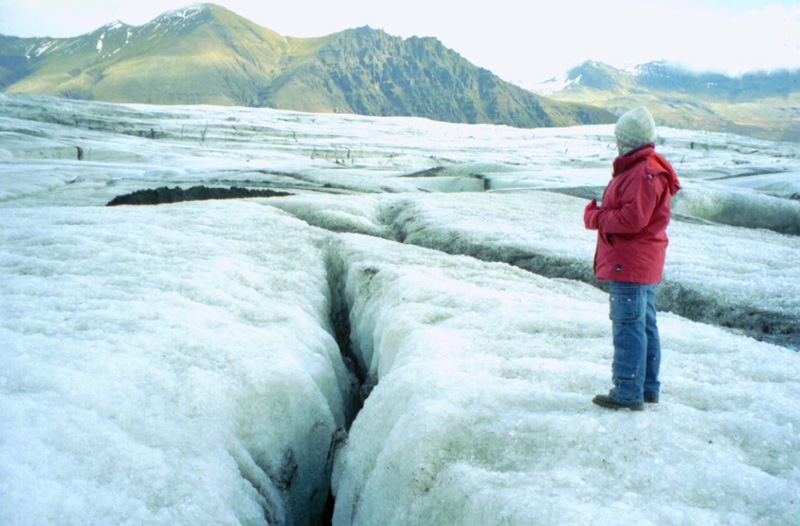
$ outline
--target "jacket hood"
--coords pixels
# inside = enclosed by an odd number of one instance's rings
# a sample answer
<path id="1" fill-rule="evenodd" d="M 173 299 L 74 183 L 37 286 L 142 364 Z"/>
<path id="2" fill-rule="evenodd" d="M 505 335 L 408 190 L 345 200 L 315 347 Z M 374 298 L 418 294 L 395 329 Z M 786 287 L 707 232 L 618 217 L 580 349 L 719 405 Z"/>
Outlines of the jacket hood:
<path id="1" fill-rule="evenodd" d="M 681 188 L 677 175 L 670 163 L 662 156 L 655 151 L 655 143 L 647 143 L 616 158 L 613 164 L 613 178 L 642 162 L 647 163 L 645 168 L 647 173 L 651 175 L 663 174 L 667 177 L 670 193 L 671 195 L 675 195 Z"/>

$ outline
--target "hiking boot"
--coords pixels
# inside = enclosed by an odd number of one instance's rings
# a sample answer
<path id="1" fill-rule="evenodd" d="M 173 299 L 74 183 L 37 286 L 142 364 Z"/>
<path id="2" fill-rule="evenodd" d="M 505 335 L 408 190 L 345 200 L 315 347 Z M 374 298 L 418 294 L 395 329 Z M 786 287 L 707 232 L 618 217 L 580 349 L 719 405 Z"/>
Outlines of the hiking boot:
<path id="1" fill-rule="evenodd" d="M 616 401 L 612 399 L 606 395 L 596 395 L 592 401 L 595 404 L 605 408 L 612 409 L 624 409 L 626 408 L 632 411 L 640 411 L 644 409 L 644 405 L 640 403 L 636 404 L 624 404 Z"/>
<path id="2" fill-rule="evenodd" d="M 645 403 L 658 404 L 659 402 L 659 395 L 657 394 L 651 394 L 645 393 L 643 398 Z"/>

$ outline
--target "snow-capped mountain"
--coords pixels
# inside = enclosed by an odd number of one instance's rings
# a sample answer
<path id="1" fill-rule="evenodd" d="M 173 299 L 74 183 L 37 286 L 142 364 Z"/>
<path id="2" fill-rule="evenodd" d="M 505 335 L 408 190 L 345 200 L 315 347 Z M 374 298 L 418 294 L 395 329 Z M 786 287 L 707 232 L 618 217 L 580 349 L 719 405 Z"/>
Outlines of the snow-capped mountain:
<path id="1" fill-rule="evenodd" d="M 787 97 L 794 93 L 800 92 L 800 70 L 755 71 L 736 76 L 713 72 L 698 72 L 664 61 L 655 61 L 619 69 L 597 61 L 587 61 L 561 75 L 530 87 L 532 90 L 550 93 L 590 90 L 617 92 L 639 90 L 674 92 L 701 98 L 723 98 L 733 102 L 750 101 L 773 97 Z"/>
<path id="2" fill-rule="evenodd" d="M 598 105 L 618 114 L 639 105 L 647 105 L 661 124 L 684 128 L 714 131 L 727 131 L 767 138 L 800 141 L 800 70 L 782 70 L 766 72 L 751 72 L 738 76 L 712 72 L 697 72 L 663 61 L 657 61 L 619 69 L 597 61 L 587 61 L 559 76 L 530 87 L 532 91 L 560 100 Z"/>
<path id="3" fill-rule="evenodd" d="M 213 4 L 197 4 L 184 9 L 168 12 L 137 28 L 116 22 L 79 37 L 63 39 L 0 37 L 0 88 L 9 93 L 32 93 L 101 101 L 170 104 L 210 104 L 270 107 L 320 112 L 420 116 L 444 121 L 505 124 L 523 127 L 558 126 L 611 122 L 615 118 L 605 110 L 585 105 L 552 101 L 523 90 L 474 65 L 433 38 L 399 38 L 365 26 L 318 38 L 286 38 Z"/>

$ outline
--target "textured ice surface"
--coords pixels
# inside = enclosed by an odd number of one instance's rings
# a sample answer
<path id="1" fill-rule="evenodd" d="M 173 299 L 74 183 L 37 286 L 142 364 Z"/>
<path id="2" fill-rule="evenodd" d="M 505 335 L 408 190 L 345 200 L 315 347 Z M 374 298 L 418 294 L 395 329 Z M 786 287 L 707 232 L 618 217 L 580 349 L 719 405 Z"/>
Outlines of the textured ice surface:
<path id="1" fill-rule="evenodd" d="M 800 412 L 795 401 L 800 392 L 800 364 L 795 353 L 666 314 L 661 317 L 665 383 L 661 405 L 649 406 L 646 415 L 593 408 L 587 401 L 607 384 L 610 334 L 604 294 L 585 284 L 539 278 L 510 268 L 357 236 L 339 238 L 339 271 L 345 276 L 355 347 L 379 381 L 352 427 L 349 440 L 338 458 L 333 478 L 337 501 L 334 525 L 615 524 L 791 524 L 799 511 Z"/>
<path id="2" fill-rule="evenodd" d="M 790 197 L 796 200 L 800 198 L 800 171 L 784 171 L 777 173 L 770 173 L 740 176 L 721 179 L 717 181 L 720 185 L 733 187 L 754 189 L 770 195 L 774 195 L 780 197 Z"/>
<path id="3" fill-rule="evenodd" d="M 465 254 L 489 261 L 503 261 L 547 276 L 574 279 L 596 284 L 592 268 L 596 234 L 583 228 L 582 215 L 585 200 L 561 194 L 541 191 L 518 191 L 511 193 L 474 193 L 383 196 L 366 199 L 359 197 L 310 196 L 280 199 L 269 202 L 314 225 L 332 230 L 375 235 L 456 254 Z M 700 320 L 738 328 L 795 346 L 800 344 L 800 237 L 766 230 L 733 227 L 710 222 L 702 223 L 678 219 L 672 222 L 668 231 L 671 238 L 659 300 L 660 307 Z M 741 195 L 732 192 L 708 191 L 706 216 L 725 214 L 711 210 L 740 207 L 743 215 L 730 221 L 768 223 L 776 229 L 793 230 L 797 202 L 758 195 Z M 701 207 L 695 195 L 705 196 L 701 191 L 688 190 L 689 197 L 676 206 L 685 213 Z"/>
<path id="4" fill-rule="evenodd" d="M 736 191 L 720 189 L 716 190 L 707 186 L 695 189 L 694 185 L 676 195 L 673 212 L 728 225 L 752 228 L 761 228 L 800 237 L 800 200 L 793 200 L 765 195 L 759 192 L 743 190 Z"/>
<path id="5" fill-rule="evenodd" d="M 316 234 L 295 221 L 253 204 L 216 202 L 165 207 L 3 209 L 0 213 L 0 293 L 1 303 L 0 444 L 0 524 L 264 524 L 305 524 L 322 509 L 328 492 L 326 460 L 334 428 L 344 423 L 344 402 L 351 382 L 329 329 L 327 281 Z"/>
<path id="6" fill-rule="evenodd" d="M 640 414 L 608 412 L 590 405 L 590 397 L 609 388 L 611 345 L 605 293 L 589 284 L 595 237 L 580 224 L 583 204 L 606 185 L 614 152 L 611 126 L 536 130 L 238 108 L 126 106 L 0 94 L 0 456 L 0 523 L 13 525 L 112 524 L 314 524 L 325 501 L 336 426 L 345 423 L 354 380 L 334 341 L 352 339 L 353 357 L 370 383 L 377 382 L 336 458 L 333 481 L 337 496 L 334 525 L 615 524 L 788 525 L 796 521 L 800 488 L 799 354 L 716 326 L 729 314 L 798 318 L 798 237 L 790 232 L 796 193 L 800 147 L 727 135 L 660 129 L 658 149 L 673 161 L 687 188 L 684 202 L 677 201 L 662 297 L 712 315 L 705 326 L 665 312 L 660 317 L 664 351 L 662 403 Z M 196 184 L 271 188 L 299 193 L 297 197 L 104 209 L 112 197 L 144 188 Z"/>

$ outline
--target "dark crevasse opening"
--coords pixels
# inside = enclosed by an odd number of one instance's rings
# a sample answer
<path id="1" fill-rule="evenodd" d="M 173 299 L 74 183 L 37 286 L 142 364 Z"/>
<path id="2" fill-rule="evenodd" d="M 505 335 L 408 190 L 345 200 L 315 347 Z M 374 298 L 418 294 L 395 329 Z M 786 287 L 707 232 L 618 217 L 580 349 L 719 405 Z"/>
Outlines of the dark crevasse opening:
<path id="1" fill-rule="evenodd" d="M 457 231 L 450 231 L 446 228 L 433 228 L 415 218 L 415 204 L 410 201 L 398 201 L 384 208 L 382 219 L 391 231 L 395 240 L 455 255 L 464 255 L 488 262 L 502 262 L 548 278 L 577 280 L 607 291 L 608 283 L 595 279 L 592 260 L 574 258 L 556 253 L 538 252 L 522 245 L 486 242 Z M 730 302 L 725 297 L 693 289 L 675 280 L 666 279 L 659 283 L 656 306 L 659 311 L 669 311 L 692 320 L 741 331 L 753 338 L 796 350 L 800 349 L 800 323 L 795 316 L 782 312 L 762 309 L 743 303 Z M 591 195 L 592 189 L 578 189 L 575 193 Z"/>
<path id="2" fill-rule="evenodd" d="M 335 429 L 322 425 L 314 426 L 301 444 L 293 444 L 283 452 L 279 463 L 267 462 L 243 441 L 230 452 L 238 466 L 240 476 L 249 482 L 258 494 L 257 499 L 263 514 L 263 520 L 270 526 L 328 526 L 332 524 L 335 500 L 331 488 L 331 477 L 336 453 L 347 440 L 347 433 L 375 383 L 370 379 L 358 349 L 354 346 L 351 336 L 351 307 L 347 302 L 345 292 L 346 270 L 344 260 L 332 241 L 323 250 L 327 274 L 328 314 L 330 322 L 326 328 L 336 342 L 347 370 L 348 383 L 342 389 L 344 405 L 343 425 Z M 302 459 L 310 456 L 316 459 L 316 465 L 303 464 Z M 252 523 L 252 518 L 239 517 L 243 524 Z"/>
<path id="3" fill-rule="evenodd" d="M 456 255 L 464 255 L 489 262 L 502 262 L 548 278 L 577 280 L 607 291 L 608 285 L 595 279 L 591 259 L 577 259 L 556 253 L 544 253 L 527 247 L 485 242 L 462 233 L 444 228 L 431 228 L 423 222 L 416 221 L 415 203 L 411 200 L 396 200 L 384 205 L 378 218 L 385 231 L 379 237 Z M 660 311 L 669 311 L 692 320 L 741 331 L 753 338 L 796 350 L 800 350 L 800 324 L 795 316 L 779 311 L 762 309 L 745 303 L 730 302 L 721 296 L 691 288 L 675 280 L 666 279 L 659 284 L 656 307 Z M 324 215 L 318 216 L 289 208 L 285 210 L 311 225 L 338 233 L 348 232 L 366 235 L 376 235 L 371 231 L 362 228 L 356 223 L 346 225 L 328 223 Z M 592 187 L 581 187 L 565 193 L 591 197 L 597 190 Z M 344 338 L 338 343 L 348 345 L 349 338 Z M 340 300 L 339 313 L 345 307 Z"/>
<path id="4" fill-rule="evenodd" d="M 337 429 L 332 437 L 326 463 L 326 478 L 330 480 L 334 459 L 337 452 L 347 439 L 347 432 L 363 406 L 366 399 L 377 382 L 368 372 L 367 366 L 363 361 L 359 350 L 355 348 L 351 334 L 351 307 L 347 302 L 345 290 L 346 284 L 346 269 L 340 255 L 332 245 L 327 245 L 325 253 L 325 260 L 330 298 L 329 309 L 331 328 L 345 365 L 350 373 L 351 382 L 346 393 L 345 426 Z M 329 484 L 327 498 L 324 508 L 317 524 L 328 526 L 332 524 L 335 500 Z"/>
<path id="5" fill-rule="evenodd" d="M 349 304 L 347 291 L 348 269 L 347 259 L 336 242 L 337 235 L 332 235 L 323 249 L 329 299 L 329 331 L 335 339 L 344 362 L 350 373 L 350 383 L 345 392 L 345 424 L 330 437 L 326 459 L 325 478 L 330 482 L 334 460 L 337 452 L 347 439 L 347 433 L 376 383 L 369 373 L 369 364 L 364 362 L 363 354 L 352 337 L 352 325 L 359 321 L 353 318 L 353 306 Z M 781 343 L 790 343 L 795 333 L 791 331 L 782 332 L 771 326 L 763 326 L 765 322 L 774 321 L 778 327 L 793 327 L 794 321 L 776 317 L 776 313 L 750 312 L 740 308 L 733 308 L 667 280 L 662 286 L 660 294 L 661 309 L 675 311 L 694 319 L 713 321 L 718 325 L 748 329 L 749 333 L 762 333 L 762 339 L 771 340 L 777 333 L 785 338 Z M 443 251 L 469 255 L 488 261 L 501 261 L 544 276 L 577 280 L 600 286 L 594 278 L 589 262 L 570 259 L 556 255 L 505 251 L 500 247 L 482 244 L 461 244 L 456 247 L 440 242 L 434 237 L 432 247 Z M 330 483 L 315 498 L 324 499 L 324 506 L 311 524 L 316 525 L 331 525 L 335 502 Z M 407 243 L 424 245 L 419 238 L 406 239 L 405 231 L 398 229 L 398 239 Z M 280 479 L 291 482 L 291 461 Z"/>
<path id="6" fill-rule="evenodd" d="M 355 417 L 363 405 L 364 399 L 361 388 L 366 384 L 367 377 L 364 364 L 354 352 L 351 335 L 350 310 L 345 298 L 344 285 L 344 277 L 341 269 L 336 269 L 329 256 L 325 262 L 328 269 L 328 282 L 330 290 L 331 303 L 330 308 L 330 319 L 335 338 L 345 365 L 352 374 L 352 379 L 348 397 L 346 416 L 346 430 L 350 427 Z"/>

